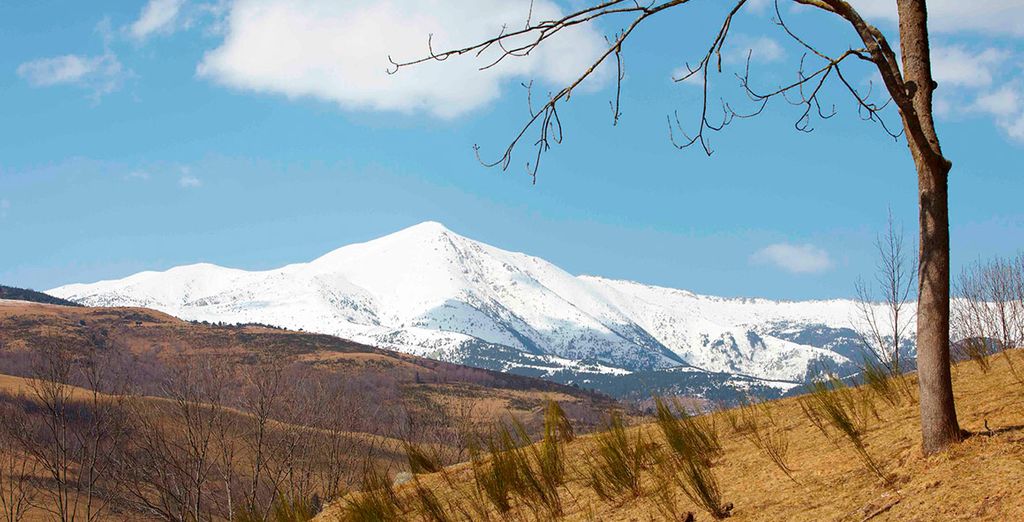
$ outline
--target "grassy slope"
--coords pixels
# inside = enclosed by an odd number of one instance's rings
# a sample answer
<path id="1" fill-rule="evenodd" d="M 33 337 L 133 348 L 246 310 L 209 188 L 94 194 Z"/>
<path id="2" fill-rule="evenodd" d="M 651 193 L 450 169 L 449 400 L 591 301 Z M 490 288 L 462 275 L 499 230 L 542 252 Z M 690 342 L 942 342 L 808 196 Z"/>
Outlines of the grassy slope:
<path id="1" fill-rule="evenodd" d="M 321 433 L 324 437 L 336 436 L 349 442 L 351 451 L 362 454 L 373 448 L 374 462 L 381 467 L 402 466 L 406 460 L 402 449 L 401 441 L 377 435 L 353 432 L 332 433 L 300 426 L 299 429 L 310 430 Z M 49 521 L 53 519 L 54 504 L 53 500 L 54 490 L 44 487 L 36 493 L 35 504 L 25 515 L 23 522 Z M 34 401 L 32 380 L 26 378 L 0 374 L 0 393 L 5 393 L 11 396 L 23 396 L 30 401 Z M 144 396 L 137 396 L 125 399 L 136 401 L 137 410 L 147 412 L 162 421 L 168 417 L 159 417 L 166 413 L 168 408 L 173 408 L 173 402 L 167 398 Z M 87 402 L 92 398 L 92 392 L 87 389 L 74 386 L 68 386 L 68 396 L 73 401 Z M 103 520 L 145 520 L 137 514 L 126 515 L 121 516 L 115 515 L 104 516 Z M 268 424 L 269 431 L 295 428 L 285 423 L 272 420 Z M 36 484 L 48 484 L 48 477 L 42 468 L 35 471 Z M 238 458 L 241 463 L 251 457 L 246 446 L 242 445 L 238 449 Z M 252 418 L 249 414 L 227 407 L 229 414 L 238 418 Z M 112 395 L 100 394 L 100 400 L 113 400 Z M 17 458 L 22 459 L 27 458 L 24 454 L 17 454 Z M 79 516 L 84 519 L 85 513 L 80 511 Z"/>
<path id="2" fill-rule="evenodd" d="M 381 448 L 378 457 L 381 462 L 400 463 L 405 462 L 405 457 L 401 450 L 401 441 L 383 436 L 356 432 L 342 432 L 338 435 L 352 439 L 362 446 Z M 0 374 L 0 393 L 6 393 L 12 396 L 24 396 L 30 401 L 35 401 L 31 379 L 26 378 Z M 142 411 L 161 412 L 174 406 L 173 400 L 161 397 L 143 396 L 135 396 L 126 398 L 133 401 L 141 401 Z M 85 402 L 91 400 L 92 392 L 87 389 L 75 386 L 68 386 L 68 397 L 73 401 Z M 243 418 L 251 418 L 252 415 L 227 406 L 226 410 L 231 415 Z M 269 425 L 271 429 L 295 427 L 286 423 L 270 419 Z M 103 400 L 112 400 L 116 397 L 100 393 L 99 397 Z M 306 429 L 320 432 L 321 430 L 299 426 L 300 429 Z"/>
<path id="3" fill-rule="evenodd" d="M 893 408 L 876 400 L 881 420 L 872 420 L 866 439 L 869 453 L 896 476 L 895 487 L 887 488 L 865 470 L 847 440 L 834 446 L 804 417 L 795 398 L 772 402 L 773 417 L 789 432 L 790 446 L 788 460 L 798 484 L 787 479 L 748 439 L 732 432 L 721 413 L 715 415 L 725 454 L 714 469 L 723 490 L 723 499 L 736 505 L 731 520 L 743 521 L 818 520 L 1024 520 L 1024 385 L 1013 378 L 1003 357 L 993 357 L 991 373 L 983 374 L 972 361 L 955 366 L 954 384 L 961 427 L 976 434 L 945 453 L 930 457 L 921 456 L 916 403 Z M 616 503 L 602 502 L 583 480 L 587 468 L 581 455 L 594 439 L 582 436 L 566 448 L 573 467 L 565 502 L 566 520 L 661 520 L 650 492 L 661 485 L 645 476 L 645 496 Z M 464 503 L 474 480 L 466 463 L 448 468 L 448 481 L 439 474 L 425 476 L 423 481 L 446 503 Z M 684 509 L 695 512 L 699 521 L 712 518 L 680 495 Z M 339 503 L 322 513 L 320 520 L 336 520 L 343 511 Z M 655 424 L 637 426 L 657 442 L 662 439 Z M 1010 352 L 1018 368 L 1024 367 L 1024 350 Z M 520 510 L 511 519 L 532 520 L 528 511 Z M 400 495 L 408 499 L 410 487 L 399 489 Z"/>
<path id="4" fill-rule="evenodd" d="M 153 310 L 138 308 L 101 308 L 56 306 L 18 301 L 0 300 L 0 355 L 9 360 L 26 357 L 33 346 L 49 342 L 58 342 L 73 346 L 86 346 L 89 342 L 90 331 L 102 330 L 120 347 L 134 353 L 158 353 L 158 357 L 170 359 L 179 355 L 227 358 L 242 364 L 283 354 L 291 360 L 309 363 L 319 369 L 349 377 L 379 376 L 398 383 L 404 397 L 414 404 L 429 401 L 448 404 L 469 401 L 482 404 L 479 413 L 488 419 L 493 411 L 509 410 L 530 415 L 548 398 L 575 403 L 582 408 L 598 411 L 613 403 L 611 399 L 571 387 L 536 379 L 464 367 L 376 348 L 330 336 L 252 326 L 237 327 L 193 324 Z M 10 373 L 0 366 L 0 373 Z"/>
<path id="5" fill-rule="evenodd" d="M 333 337 L 252 326 L 230 327 L 192 324 L 152 310 L 132 308 L 106 308 L 68 307 L 0 299 L 0 363 L 24 374 L 33 347 L 49 343 L 59 343 L 69 347 L 86 348 L 97 331 L 104 332 L 111 343 L 133 354 L 152 354 L 170 360 L 178 356 L 223 358 L 242 364 L 280 354 L 349 379 L 376 375 L 399 386 L 402 397 L 414 408 L 430 403 L 444 407 L 460 408 L 459 404 L 473 404 L 471 414 L 479 421 L 488 420 L 508 410 L 527 418 L 537 415 L 538 407 L 548 398 L 576 404 L 581 408 L 602 411 L 613 403 L 610 399 L 572 388 L 534 379 L 462 367 L 374 348 Z M 375 461 L 386 468 L 400 469 L 406 465 L 399 441 L 370 433 L 351 432 L 341 435 L 357 441 L 352 451 L 362 455 L 371 446 L 376 448 Z M 0 367 L 0 392 L 15 396 L 24 391 L 30 396 L 27 378 L 4 374 Z M 132 398 L 153 407 L 146 410 L 158 414 L 169 401 L 159 397 L 144 396 Z M 88 398 L 89 391 L 74 387 L 72 397 L 77 400 Z M 47 520 L 42 510 L 32 509 L 28 520 Z"/>

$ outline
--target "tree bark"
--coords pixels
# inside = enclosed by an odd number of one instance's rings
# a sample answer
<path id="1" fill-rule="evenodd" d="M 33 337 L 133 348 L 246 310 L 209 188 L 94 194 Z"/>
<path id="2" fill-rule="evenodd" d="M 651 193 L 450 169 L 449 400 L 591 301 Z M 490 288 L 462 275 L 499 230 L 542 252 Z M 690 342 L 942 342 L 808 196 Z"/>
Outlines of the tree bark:
<path id="1" fill-rule="evenodd" d="M 931 165 L 918 169 L 919 185 L 920 255 L 917 335 L 922 445 L 925 454 L 936 453 L 961 438 L 955 409 L 950 369 L 949 324 L 949 240 L 947 194 L 947 169 L 942 165 Z"/>
<path id="2" fill-rule="evenodd" d="M 942 155 L 932 116 L 932 95 L 936 86 L 931 74 L 926 5 L 925 0 L 897 0 L 903 72 L 910 106 L 902 108 L 905 128 L 914 130 L 907 133 L 907 141 L 918 172 L 920 243 L 917 337 L 922 447 L 925 455 L 940 451 L 962 438 L 955 410 L 950 369 L 949 324 L 950 264 L 948 206 L 948 174 L 952 164 Z"/>

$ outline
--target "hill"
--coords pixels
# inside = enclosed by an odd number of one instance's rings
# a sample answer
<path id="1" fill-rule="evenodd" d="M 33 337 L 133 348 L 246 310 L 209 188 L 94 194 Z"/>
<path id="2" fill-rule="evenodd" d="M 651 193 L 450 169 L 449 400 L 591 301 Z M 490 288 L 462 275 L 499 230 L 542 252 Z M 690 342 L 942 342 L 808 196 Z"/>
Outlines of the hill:
<path id="1" fill-rule="evenodd" d="M 24 377 L 32 375 L 33 352 L 41 347 L 62 346 L 81 354 L 98 351 L 111 359 L 104 363 L 132 381 L 126 385 L 145 395 L 161 395 L 162 382 L 181 365 L 212 361 L 230 367 L 236 374 L 231 379 L 244 379 L 238 371 L 273 364 L 294 375 L 294 381 L 287 384 L 297 393 L 312 385 L 336 387 L 357 410 L 349 413 L 352 430 L 393 436 L 407 417 L 455 421 L 455 417 L 472 416 L 458 421 L 475 422 L 492 418 L 495 411 L 508 410 L 532 419 L 546 399 L 553 398 L 573 404 L 573 412 L 583 422 L 594 426 L 602 411 L 616 403 L 610 398 L 584 390 L 547 381 L 442 362 L 376 348 L 330 336 L 251 325 L 214 325 L 183 321 L 157 311 L 140 308 L 67 307 L 14 301 L 0 301 L 0 373 Z M 362 410 L 361 405 L 373 405 L 373 409 Z"/>
<path id="2" fill-rule="evenodd" d="M 936 456 L 922 457 L 918 430 L 915 376 L 908 376 L 909 394 L 890 395 L 867 388 L 841 388 L 822 397 L 845 397 L 840 405 L 857 423 L 863 452 L 846 436 L 832 428 L 827 416 L 805 413 L 818 411 L 811 396 L 789 398 L 698 417 L 694 424 L 676 421 L 714 435 L 721 451 L 707 451 L 710 474 L 720 491 L 720 505 L 731 504 L 731 521 L 820 520 L 883 521 L 1024 520 L 1024 390 L 1024 384 L 1008 366 L 1008 359 L 1019 369 L 1024 363 L 1024 351 L 1013 350 L 991 357 L 988 373 L 973 362 L 958 363 L 953 374 L 960 425 L 972 434 L 963 442 Z M 608 435 L 591 434 L 563 444 L 565 468 L 564 484 L 545 496 L 530 494 L 529 481 L 512 481 L 525 486 L 510 488 L 511 511 L 501 516 L 478 484 L 488 484 L 493 456 L 418 477 L 418 482 L 396 488 L 392 507 L 401 519 L 415 519 L 427 511 L 424 500 L 431 498 L 450 515 L 443 520 L 555 518 L 549 507 L 556 502 L 536 500 L 555 498 L 564 520 L 634 521 L 639 520 L 683 520 L 689 511 L 699 520 L 713 520 L 710 514 L 684 494 L 686 466 L 663 468 L 658 462 L 700 462 L 700 455 L 688 460 L 676 454 L 658 423 L 649 422 L 627 429 L 618 448 L 646 448 L 651 458 L 639 460 L 639 493 L 617 493 L 603 471 L 602 441 L 607 449 Z M 331 505 L 317 520 L 350 520 L 361 499 L 373 496 L 363 492 Z M 551 455 L 538 443 L 539 453 L 524 452 L 524 461 L 534 462 L 532 455 Z M 620 470 L 627 468 L 627 460 L 614 460 Z M 696 438 L 689 438 L 691 448 L 703 447 Z M 600 495 L 594 484 L 604 486 Z M 542 476 L 535 465 L 532 473 Z M 897 399 L 890 405 L 884 398 Z"/>
<path id="3" fill-rule="evenodd" d="M 10 300 L 14 300 L 66 306 L 81 306 L 80 304 L 44 293 L 32 290 L 2 285 L 0 285 L 0 299 Z"/>
<path id="4" fill-rule="evenodd" d="M 62 286 L 49 292 L 91 306 L 145 306 L 186 319 L 233 323 L 254 322 L 323 333 L 430 358 L 576 384 L 625 397 L 659 391 L 714 397 L 731 390 L 733 398 L 754 391 L 775 397 L 805 381 L 822 366 L 852 369 L 851 360 L 859 360 L 861 345 L 851 320 L 859 316 L 854 302 L 847 300 L 795 302 L 703 296 L 686 291 L 589 276 L 576 276 L 541 258 L 503 250 L 454 233 L 438 223 L 426 222 L 365 243 L 344 246 L 314 260 L 265 271 L 246 271 L 204 263 L 136 274 L 123 279 Z"/>
<path id="5" fill-rule="evenodd" d="M 531 435 L 539 434 L 545 401 L 557 399 L 580 425 L 595 427 L 606 409 L 618 407 L 615 401 L 599 394 L 538 379 L 473 368 L 380 349 L 329 336 L 254 325 L 222 325 L 187 322 L 150 309 L 69 307 L 0 299 L 0 418 L 0 489 L 12 485 L 11 477 L 25 476 L 15 464 L 32 462 L 32 473 L 46 473 L 30 483 L 36 504 L 52 510 L 60 486 L 52 476 L 81 477 L 94 464 L 104 471 L 91 474 L 98 483 L 83 485 L 77 477 L 70 486 L 82 498 L 102 493 L 103 503 L 92 506 L 115 518 L 143 519 L 173 515 L 154 513 L 151 504 L 176 505 L 162 493 L 182 489 L 196 497 L 203 518 L 233 518 L 229 510 L 245 501 L 253 509 L 270 509 L 280 497 L 334 499 L 367 466 L 395 469 L 409 465 L 402 447 L 413 443 L 443 463 L 464 459 L 471 435 L 507 411 L 521 419 Z M 47 460 L 60 440 L 93 441 L 68 447 L 59 462 L 71 467 L 54 476 Z M 191 469 L 228 478 L 194 483 Z M 67 425 L 71 436 L 54 438 L 49 426 Z M 205 448 L 196 454 L 197 435 Z M 194 460 L 215 453 L 216 459 Z"/>

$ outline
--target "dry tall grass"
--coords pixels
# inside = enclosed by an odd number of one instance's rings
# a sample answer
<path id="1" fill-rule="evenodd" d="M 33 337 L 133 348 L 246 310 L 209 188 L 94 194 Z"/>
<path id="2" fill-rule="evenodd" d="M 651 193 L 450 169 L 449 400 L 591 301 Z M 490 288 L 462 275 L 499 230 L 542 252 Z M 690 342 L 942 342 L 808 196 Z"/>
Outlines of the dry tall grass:
<path id="1" fill-rule="evenodd" d="M 988 361 L 992 369 L 986 375 L 972 362 L 957 366 L 954 383 L 961 425 L 977 434 L 940 456 L 921 456 L 916 404 L 908 399 L 874 412 L 873 402 L 882 402 L 868 386 L 857 388 L 827 386 L 825 400 L 845 428 L 834 425 L 832 416 L 814 395 L 747 406 L 703 416 L 699 420 L 732 427 L 731 416 L 739 429 L 717 430 L 721 453 L 711 467 L 693 468 L 689 479 L 693 484 L 708 480 L 703 470 L 712 470 L 722 499 L 733 503 L 732 520 L 776 521 L 781 520 L 1024 520 L 1024 494 L 1018 482 L 1024 475 L 1024 396 L 1001 355 Z M 560 445 L 566 470 L 559 490 L 563 520 L 631 521 L 636 520 L 683 520 L 690 511 L 703 518 L 700 499 L 691 499 L 681 485 L 684 469 L 676 465 L 665 467 L 666 455 L 674 453 L 657 422 L 629 427 L 621 418 L 612 421 L 605 432 L 581 436 Z M 417 476 L 455 520 L 547 520 L 554 518 L 546 508 L 530 508 L 527 499 L 509 491 L 507 509 L 503 513 L 481 494 L 474 480 L 475 469 L 489 470 L 491 453 L 481 451 L 479 462 L 454 465 L 440 473 Z M 415 484 L 395 489 L 405 519 L 434 520 L 417 512 Z M 854 433 L 867 454 L 889 480 L 886 484 L 868 467 L 849 433 Z M 778 454 L 794 480 L 788 480 L 779 463 L 768 465 L 773 451 Z M 321 520 L 335 520 L 342 505 L 336 504 L 321 515 Z M 1015 363 L 1024 365 L 1024 352 L 1010 351 Z M 913 373 L 906 376 L 911 391 L 917 386 Z"/>
<path id="2" fill-rule="evenodd" d="M 687 412 L 678 401 L 674 401 L 675 413 L 661 397 L 655 397 L 656 411 L 656 420 L 668 449 L 661 461 L 662 474 L 672 481 L 662 486 L 668 488 L 679 487 L 690 500 L 701 507 L 717 519 L 725 518 L 731 515 L 732 505 L 723 501 L 721 489 L 712 467 L 716 460 L 721 457 L 722 449 L 714 419 L 711 415 L 695 416 Z"/>
<path id="3" fill-rule="evenodd" d="M 649 466 L 651 446 L 644 434 L 639 431 L 629 432 L 621 415 L 613 412 L 606 429 L 595 436 L 595 440 L 585 457 L 589 474 L 589 484 L 598 497 L 607 501 L 619 501 L 626 495 L 637 497 L 643 495 L 642 480 L 642 473 Z"/>

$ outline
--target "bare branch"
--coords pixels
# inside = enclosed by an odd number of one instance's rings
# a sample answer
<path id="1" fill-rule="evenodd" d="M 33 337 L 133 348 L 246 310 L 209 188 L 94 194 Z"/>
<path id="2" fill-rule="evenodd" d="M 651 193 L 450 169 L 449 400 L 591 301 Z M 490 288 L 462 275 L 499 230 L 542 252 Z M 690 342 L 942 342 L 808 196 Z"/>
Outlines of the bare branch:
<path id="1" fill-rule="evenodd" d="M 902 128 L 895 132 L 881 114 L 893 101 L 901 114 L 913 109 L 896 57 L 882 33 L 868 23 L 844 0 L 792 0 L 797 3 L 829 12 L 847 21 L 861 39 L 864 47 L 848 49 L 834 57 L 821 51 L 799 35 L 788 25 L 776 0 L 774 23 L 806 51 L 793 82 L 766 90 L 753 88 L 750 76 L 750 53 L 742 76 L 737 75 L 740 85 L 754 104 L 751 108 L 739 111 L 723 99 L 715 103 L 710 99 L 709 70 L 722 71 L 722 53 L 735 17 L 747 0 L 734 0 L 721 22 L 709 46 L 695 65 L 686 64 L 686 72 L 673 80 L 679 83 L 699 76 L 702 83 L 701 109 L 695 132 L 688 132 L 677 110 L 667 117 L 670 143 L 681 150 L 698 143 L 707 155 L 713 152 L 708 140 L 708 132 L 720 131 L 737 119 L 745 119 L 761 114 L 771 98 L 779 97 L 802 109 L 794 125 L 798 131 L 812 132 L 814 118 L 829 119 L 837 113 L 836 105 L 822 101 L 821 95 L 831 76 L 855 99 L 858 115 L 864 120 L 878 123 L 884 131 L 895 139 L 903 134 Z M 604 51 L 560 91 L 549 93 L 543 105 L 534 108 L 531 85 L 527 85 L 529 118 L 496 160 L 488 161 L 480 158 L 480 146 L 473 146 L 481 165 L 507 170 L 517 147 L 528 133 L 536 132 L 534 159 L 526 163 L 526 170 L 535 184 L 542 154 L 554 143 L 560 143 L 564 135 L 558 112 L 559 105 L 570 100 L 574 90 L 588 78 L 607 60 L 614 57 L 616 68 L 614 99 L 609 102 L 613 125 L 617 125 L 621 117 L 622 82 L 625 77 L 622 46 L 637 27 L 651 16 L 689 2 L 685 0 L 652 1 L 646 4 L 635 0 L 608 0 L 555 19 L 535 21 L 532 1 L 523 28 L 510 30 L 504 25 L 497 35 L 471 45 L 439 52 L 434 51 L 432 34 L 428 39 L 428 55 L 417 59 L 397 63 L 389 57 L 391 75 L 406 67 L 468 54 L 481 59 L 489 50 L 494 52 L 479 69 L 493 68 L 508 57 L 525 57 L 551 37 L 571 27 L 624 15 L 632 18 L 612 37 L 607 37 Z M 850 57 L 876 66 L 891 97 L 879 102 L 872 101 L 873 84 L 864 93 L 854 87 L 842 70 L 843 63 Z M 823 63 L 813 70 L 806 70 L 808 56 Z M 921 132 L 912 125 L 906 128 L 913 133 Z"/>

